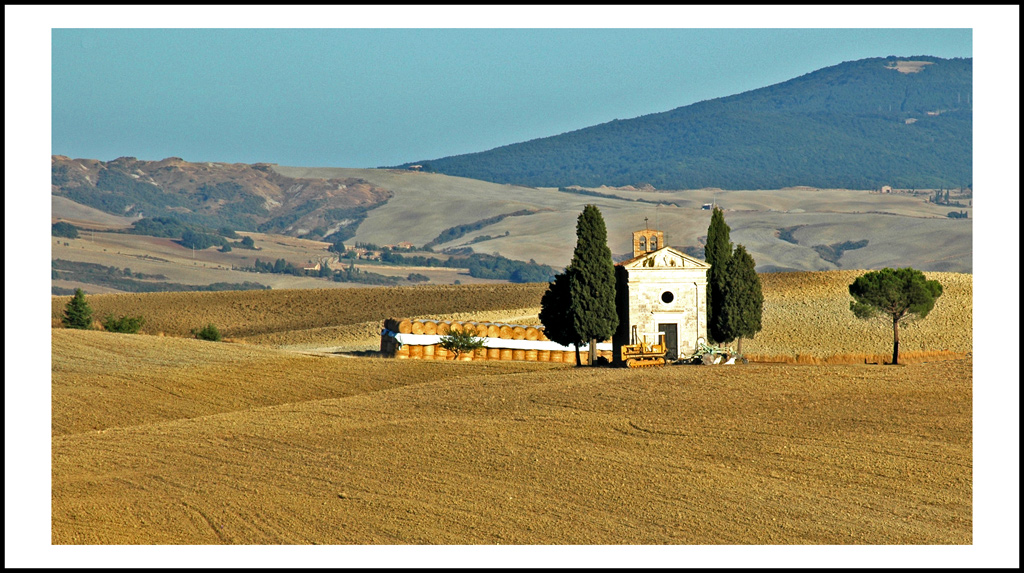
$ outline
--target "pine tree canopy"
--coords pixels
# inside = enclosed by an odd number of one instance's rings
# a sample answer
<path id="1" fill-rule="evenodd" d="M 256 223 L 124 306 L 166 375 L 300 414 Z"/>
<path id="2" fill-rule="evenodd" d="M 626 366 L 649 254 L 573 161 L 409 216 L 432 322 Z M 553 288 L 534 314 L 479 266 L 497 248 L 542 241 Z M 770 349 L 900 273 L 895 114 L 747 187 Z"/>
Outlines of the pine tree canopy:
<path id="1" fill-rule="evenodd" d="M 927 280 L 921 271 L 908 267 L 897 269 L 887 268 L 867 273 L 856 279 L 849 287 L 849 291 L 854 300 L 850 302 L 850 308 L 856 317 L 864 319 L 878 317 L 892 323 L 893 341 L 892 364 L 898 364 L 899 348 L 899 324 L 912 317 L 925 318 L 932 309 L 943 291 L 940 282 L 933 280 Z"/>

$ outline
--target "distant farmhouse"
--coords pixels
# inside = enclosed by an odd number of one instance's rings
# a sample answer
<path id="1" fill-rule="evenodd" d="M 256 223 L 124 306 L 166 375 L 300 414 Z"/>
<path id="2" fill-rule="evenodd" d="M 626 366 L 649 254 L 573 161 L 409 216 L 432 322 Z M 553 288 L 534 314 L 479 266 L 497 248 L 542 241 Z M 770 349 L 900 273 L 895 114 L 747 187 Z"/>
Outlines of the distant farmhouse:
<path id="1" fill-rule="evenodd" d="M 645 229 L 633 233 L 633 258 L 616 265 L 617 293 L 617 308 L 619 316 L 619 326 L 613 340 L 614 356 L 619 358 L 621 346 L 641 342 L 645 335 L 648 343 L 657 343 L 658 333 L 663 333 L 667 350 L 666 361 L 693 354 L 699 341 L 707 342 L 706 296 L 707 276 L 710 265 L 664 244 L 664 233 L 658 230 Z"/>

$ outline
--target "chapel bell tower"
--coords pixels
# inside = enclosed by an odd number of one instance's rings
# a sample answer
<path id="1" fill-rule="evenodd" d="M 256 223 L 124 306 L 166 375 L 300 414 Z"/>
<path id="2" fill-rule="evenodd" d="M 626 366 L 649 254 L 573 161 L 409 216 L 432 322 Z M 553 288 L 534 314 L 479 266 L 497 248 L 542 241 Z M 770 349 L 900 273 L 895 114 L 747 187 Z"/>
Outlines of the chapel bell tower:
<path id="1" fill-rule="evenodd" d="M 645 224 L 645 230 L 633 231 L 633 257 L 637 257 L 647 253 L 655 251 L 665 246 L 664 241 L 664 234 L 662 231 L 647 229 Z"/>

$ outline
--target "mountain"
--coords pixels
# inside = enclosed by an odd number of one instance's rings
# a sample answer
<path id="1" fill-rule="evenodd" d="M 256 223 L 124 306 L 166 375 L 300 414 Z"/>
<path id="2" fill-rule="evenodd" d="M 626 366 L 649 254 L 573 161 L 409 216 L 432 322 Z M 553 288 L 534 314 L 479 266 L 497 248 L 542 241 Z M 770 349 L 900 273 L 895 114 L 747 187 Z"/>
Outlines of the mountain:
<path id="1" fill-rule="evenodd" d="M 617 120 L 584 129 L 475 153 L 413 162 L 402 165 L 422 164 L 424 170 L 499 183 L 549 187 L 651 185 L 661 189 L 775 189 L 794 186 L 826 188 L 877 189 L 886 186 L 909 189 L 971 186 L 972 180 L 972 59 L 945 59 L 926 56 L 890 57 L 844 62 L 768 87 L 627 120 Z"/>
<path id="2" fill-rule="evenodd" d="M 158 161 L 141 161 L 131 157 L 122 157 L 108 162 L 55 155 L 51 157 L 51 195 L 110 214 L 135 218 L 171 217 L 184 223 L 212 228 L 226 227 L 242 231 L 254 231 L 312 238 L 348 239 L 369 210 L 386 202 L 393 193 L 359 178 L 295 178 L 281 175 L 269 164 L 192 163 L 173 157 Z"/>

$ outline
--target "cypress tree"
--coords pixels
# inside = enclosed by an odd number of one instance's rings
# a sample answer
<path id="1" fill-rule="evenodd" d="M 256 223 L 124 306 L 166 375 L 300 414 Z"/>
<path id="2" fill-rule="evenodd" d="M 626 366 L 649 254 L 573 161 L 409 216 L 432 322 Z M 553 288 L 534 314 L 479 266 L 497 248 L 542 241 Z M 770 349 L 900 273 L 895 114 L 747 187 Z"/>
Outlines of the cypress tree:
<path id="1" fill-rule="evenodd" d="M 732 255 L 732 244 L 729 237 L 730 229 L 724 220 L 724 215 L 721 209 L 716 206 L 713 211 L 707 235 L 707 241 L 705 247 L 705 262 L 711 266 L 708 275 L 707 327 L 709 337 L 715 342 L 724 342 L 731 339 L 725 331 L 722 322 L 722 308 L 724 301 L 724 285 L 726 273 L 726 267 Z"/>
<path id="2" fill-rule="evenodd" d="M 64 311 L 62 321 L 66 328 L 77 329 L 91 329 L 92 323 L 92 310 L 85 298 L 85 294 L 81 288 L 77 288 L 73 297 L 67 304 Z"/>
<path id="3" fill-rule="evenodd" d="M 743 337 L 752 338 L 762 327 L 763 295 L 760 280 L 755 269 L 756 264 L 743 245 L 738 245 L 726 266 L 721 322 L 725 336 L 724 343 L 737 338 L 737 353 L 742 354 L 741 345 Z"/>
<path id="4" fill-rule="evenodd" d="M 571 300 L 569 270 L 565 272 L 557 274 L 542 297 L 539 318 L 545 329 L 544 333 L 547 338 L 561 345 L 571 345 L 576 347 L 578 358 L 578 349 L 584 340 L 575 331 L 570 310 Z"/>
<path id="5" fill-rule="evenodd" d="M 596 205 L 586 205 L 577 222 L 577 242 L 569 268 L 571 311 L 574 329 L 581 339 L 590 341 L 589 357 L 591 366 L 595 363 L 597 357 L 596 342 L 612 337 L 618 325 L 618 316 L 615 303 L 616 286 L 614 266 L 610 249 L 607 244 L 607 230 L 602 216 Z M 579 364 L 579 355 L 577 347 L 577 359 Z"/>

